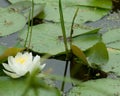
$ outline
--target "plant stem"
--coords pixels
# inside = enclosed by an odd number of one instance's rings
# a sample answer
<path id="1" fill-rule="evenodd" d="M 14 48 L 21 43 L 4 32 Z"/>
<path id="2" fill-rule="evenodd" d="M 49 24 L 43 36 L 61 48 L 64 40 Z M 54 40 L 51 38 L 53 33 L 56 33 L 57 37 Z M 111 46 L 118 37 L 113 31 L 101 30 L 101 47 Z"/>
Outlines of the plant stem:
<path id="1" fill-rule="evenodd" d="M 24 47 L 25 48 L 26 48 L 27 42 L 29 36 L 30 28 L 30 15 L 31 17 L 30 13 L 31 15 L 31 11 L 30 9 L 28 20 L 28 30 L 25 42 Z"/>
<path id="2" fill-rule="evenodd" d="M 64 40 L 64 44 L 66 53 L 66 64 L 64 74 L 64 79 L 66 76 L 68 66 L 69 58 L 69 53 L 67 44 L 67 40 L 65 28 L 64 21 L 63 13 L 62 9 L 61 0 L 59 0 L 59 11 L 61 24 L 61 27 Z M 64 89 L 65 81 L 63 79 L 61 90 L 62 92 Z"/>
<path id="3" fill-rule="evenodd" d="M 69 60 L 66 60 L 66 62 L 64 74 L 64 80 L 62 82 L 61 91 L 64 91 L 65 82 L 65 78 L 67 73 L 68 63 L 69 65 Z"/>
<path id="4" fill-rule="evenodd" d="M 34 10 L 34 0 L 32 0 L 32 10 L 31 8 L 32 13 L 31 18 L 32 16 L 31 22 L 30 35 L 28 46 L 28 50 L 30 47 L 30 46 L 32 38 L 32 30 L 33 22 Z"/>
<path id="5" fill-rule="evenodd" d="M 72 44 L 72 41 L 73 29 L 74 22 L 76 18 L 77 14 L 79 10 L 79 8 L 77 8 L 74 15 L 71 26 L 70 37 L 70 48 Z"/>
<path id="6" fill-rule="evenodd" d="M 66 57 L 67 57 L 68 53 L 68 52 L 67 39 L 66 34 L 64 22 L 64 19 L 62 9 L 61 0 L 59 0 L 59 12 L 60 16 L 61 26 L 63 36 L 65 48 L 66 53 Z M 66 59 L 67 59 L 67 58 L 66 58 Z"/>

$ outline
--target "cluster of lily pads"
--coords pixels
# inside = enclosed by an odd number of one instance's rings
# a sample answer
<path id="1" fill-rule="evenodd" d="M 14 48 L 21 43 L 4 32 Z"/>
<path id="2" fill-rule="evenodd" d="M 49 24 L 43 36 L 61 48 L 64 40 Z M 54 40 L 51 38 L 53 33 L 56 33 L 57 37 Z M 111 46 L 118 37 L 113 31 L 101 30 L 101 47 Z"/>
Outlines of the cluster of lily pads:
<path id="1" fill-rule="evenodd" d="M 120 74 L 119 66 L 120 62 L 119 58 L 120 52 L 120 44 L 119 35 L 120 29 L 109 30 L 103 34 L 98 32 L 102 29 L 91 27 L 84 24 L 87 22 L 92 22 L 98 20 L 104 16 L 108 14 L 112 7 L 112 0 L 100 0 L 102 1 L 94 0 L 61 0 L 62 4 L 64 19 L 65 26 L 66 30 L 67 42 L 69 49 L 75 57 L 71 59 L 72 64 L 77 63 L 83 67 L 79 66 L 79 68 L 87 68 L 91 70 L 94 69 L 93 71 L 97 70 L 94 77 L 89 74 L 84 73 L 84 70 L 80 72 L 80 69 L 76 69 L 79 75 L 89 75 L 85 82 L 80 82 L 79 86 L 73 87 L 70 92 L 65 95 L 70 96 L 91 96 L 89 95 L 96 96 L 118 96 L 120 87 L 119 88 L 120 79 L 118 78 Z M 0 44 L 0 52 L 1 68 L 0 76 L 1 74 L 0 81 L 0 93 L 3 96 L 20 96 L 25 94 L 24 91 L 28 87 L 32 88 L 28 91 L 25 91 L 28 96 L 39 96 L 43 95 L 48 96 L 60 96 L 60 90 L 49 87 L 47 85 L 41 78 L 36 80 L 34 74 L 33 70 L 34 66 L 28 68 L 28 66 L 24 67 L 30 72 L 33 71 L 31 76 L 26 80 L 22 78 L 22 82 L 20 78 L 16 80 L 8 78 L 4 73 L 3 75 L 3 70 L 2 63 L 6 62 L 6 58 L 10 56 L 14 56 L 18 57 L 20 56 L 15 55 L 20 51 L 24 50 L 25 46 L 24 46 L 26 41 L 26 46 L 30 45 L 29 44 L 29 39 L 27 42 L 26 39 L 28 33 L 28 21 L 34 18 L 38 20 L 37 23 L 29 27 L 30 29 L 32 26 L 32 36 L 31 43 L 28 50 L 30 50 L 35 53 L 44 54 L 48 54 L 55 57 L 60 56 L 65 54 L 65 49 L 63 39 L 60 19 L 59 12 L 59 0 L 34 0 L 34 5 L 33 18 L 30 17 L 29 14 L 32 7 L 32 0 L 7 0 L 12 4 L 5 8 L 0 8 L 0 36 L 5 36 L 13 34 L 18 33 L 18 40 L 13 48 L 9 48 Z M 11 59 L 8 60 L 8 65 L 5 63 L 3 65 L 7 70 L 7 71 L 4 70 L 5 73 L 13 77 L 17 74 L 13 74 L 15 72 L 19 72 L 19 70 L 13 68 L 18 68 L 18 66 L 11 67 Z M 70 33 L 72 21 L 74 15 L 77 8 L 79 8 L 73 27 L 72 44 L 72 50 L 69 43 L 71 42 L 70 37 Z M 20 57 L 20 58 L 13 60 L 14 62 L 21 63 L 25 62 L 27 57 L 24 58 Z M 84 78 L 77 75 L 73 72 L 71 71 L 71 76 L 81 80 Z M 99 77 L 103 71 L 103 75 L 100 78 L 104 77 L 104 73 L 106 75 L 104 79 L 89 80 Z M 25 72 L 17 75 L 19 78 L 19 75 L 28 73 L 24 70 Z M 10 72 L 8 71 L 12 71 L 12 75 Z M 85 73 L 86 71 L 88 69 L 85 69 Z M 111 74 L 113 74 L 113 79 Z M 33 79 L 33 83 L 31 83 Z"/>

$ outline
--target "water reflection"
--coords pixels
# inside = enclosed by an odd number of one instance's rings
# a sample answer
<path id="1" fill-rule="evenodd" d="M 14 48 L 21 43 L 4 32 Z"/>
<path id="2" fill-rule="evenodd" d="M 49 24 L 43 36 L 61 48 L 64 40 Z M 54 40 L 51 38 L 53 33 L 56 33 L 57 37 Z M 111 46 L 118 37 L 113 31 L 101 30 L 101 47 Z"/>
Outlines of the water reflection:
<path id="1" fill-rule="evenodd" d="M 7 36 L 1 37 L 0 38 L 0 45 L 7 46 L 7 47 L 11 47 L 15 45 L 18 39 L 18 35 L 17 34 L 19 33 L 14 33 L 12 34 Z"/>
<path id="2" fill-rule="evenodd" d="M 47 64 L 45 69 L 43 70 L 50 70 L 48 69 L 52 70 L 50 74 L 52 74 L 58 76 L 63 76 L 64 72 L 65 65 L 65 61 L 62 61 L 54 59 L 49 59 L 46 61 L 46 65 Z M 71 83 L 67 83 L 66 81 L 65 87 L 65 91 L 68 91 L 71 87 L 72 86 Z M 63 82 L 59 81 L 55 81 L 56 86 L 59 88 L 61 88 L 61 83 Z M 69 74 L 69 67 L 68 65 L 67 76 L 67 77 L 71 76 Z"/>
<path id="3" fill-rule="evenodd" d="M 7 6 L 11 4 L 7 1 L 9 0 L 0 0 L 0 7 L 7 7 Z"/>

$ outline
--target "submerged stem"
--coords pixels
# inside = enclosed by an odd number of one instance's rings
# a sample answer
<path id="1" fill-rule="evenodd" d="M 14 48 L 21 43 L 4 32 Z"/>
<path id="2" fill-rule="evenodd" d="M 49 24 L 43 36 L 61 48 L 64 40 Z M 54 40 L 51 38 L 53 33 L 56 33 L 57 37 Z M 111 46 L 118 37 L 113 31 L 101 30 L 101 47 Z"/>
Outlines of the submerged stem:
<path id="1" fill-rule="evenodd" d="M 65 83 L 65 78 L 67 73 L 68 63 L 69 65 L 69 60 L 66 60 L 66 62 L 64 74 L 64 80 L 62 82 L 61 91 L 65 90 L 64 89 Z"/>

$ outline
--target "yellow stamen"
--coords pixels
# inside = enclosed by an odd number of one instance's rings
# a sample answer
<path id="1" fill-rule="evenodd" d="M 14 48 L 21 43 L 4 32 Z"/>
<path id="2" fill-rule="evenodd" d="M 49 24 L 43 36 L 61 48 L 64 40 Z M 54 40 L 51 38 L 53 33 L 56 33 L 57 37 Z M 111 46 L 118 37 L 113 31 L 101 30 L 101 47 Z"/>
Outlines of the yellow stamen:
<path id="1" fill-rule="evenodd" d="M 26 63 L 27 58 L 19 57 L 21 58 L 17 58 L 16 61 L 17 63 L 24 64 L 25 61 Z"/>

